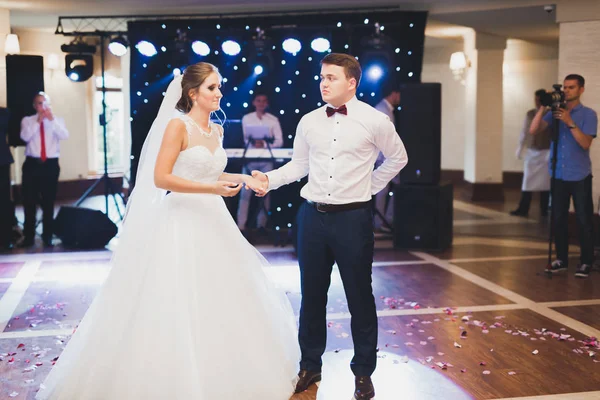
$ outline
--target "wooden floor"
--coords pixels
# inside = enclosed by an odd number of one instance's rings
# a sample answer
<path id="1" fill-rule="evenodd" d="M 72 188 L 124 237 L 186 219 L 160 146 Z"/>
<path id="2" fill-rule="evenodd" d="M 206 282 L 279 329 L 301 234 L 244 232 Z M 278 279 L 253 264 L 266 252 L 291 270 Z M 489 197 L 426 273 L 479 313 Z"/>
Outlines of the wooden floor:
<path id="1" fill-rule="evenodd" d="M 600 273 L 594 272 L 587 280 L 573 277 L 578 248 L 572 245 L 571 271 L 551 278 L 542 273 L 547 261 L 547 223 L 534 215 L 529 219 L 510 217 L 507 212 L 511 205 L 470 204 L 455 200 L 454 246 L 441 253 L 395 251 L 385 235 L 377 241 L 373 272 L 373 283 L 379 318 L 379 346 L 378 367 L 373 377 L 378 400 L 428 400 L 533 398 L 538 399 L 600 399 L 600 348 L 589 348 L 588 337 L 600 337 Z M 0 254 L 0 399 L 31 399 L 68 341 L 73 329 L 85 313 L 109 270 L 110 252 L 68 252 L 58 247 L 48 253 L 40 245 L 30 251 Z M 349 367 L 352 351 L 348 310 L 338 271 L 334 270 L 328 305 L 329 336 L 325 355 L 322 383 L 291 399 L 350 400 L 353 392 L 353 377 Z M 294 310 L 298 312 L 300 299 L 297 261 L 291 248 L 260 245 L 259 249 L 272 265 L 264 270 L 287 291 Z"/>

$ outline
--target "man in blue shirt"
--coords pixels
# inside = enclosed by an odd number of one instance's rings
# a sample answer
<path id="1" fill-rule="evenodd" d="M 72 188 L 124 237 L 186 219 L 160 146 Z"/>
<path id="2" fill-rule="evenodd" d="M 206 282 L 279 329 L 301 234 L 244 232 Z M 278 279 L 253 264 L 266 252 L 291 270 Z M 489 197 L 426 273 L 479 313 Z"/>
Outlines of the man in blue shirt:
<path id="1" fill-rule="evenodd" d="M 557 258 L 545 271 L 553 273 L 566 270 L 568 266 L 568 218 L 570 203 L 572 196 L 580 232 L 580 263 L 574 276 L 581 277 L 588 277 L 593 261 L 594 244 L 593 233 L 593 209 L 591 163 L 589 152 L 592 141 L 596 136 L 598 121 L 596 112 L 589 108 L 581 105 L 580 98 L 585 89 L 585 80 L 581 75 L 572 74 L 565 78 L 563 88 L 565 96 L 566 108 L 555 109 L 552 113 L 547 113 L 548 109 L 544 107 L 540 108 L 533 119 L 529 133 L 536 134 L 542 131 L 552 124 L 553 118 L 559 121 L 558 143 L 554 189 L 552 195 L 552 203 L 555 227 L 555 243 Z M 553 141 L 551 151 L 552 155 L 557 142 Z M 549 169 L 553 169 L 551 160 Z"/>

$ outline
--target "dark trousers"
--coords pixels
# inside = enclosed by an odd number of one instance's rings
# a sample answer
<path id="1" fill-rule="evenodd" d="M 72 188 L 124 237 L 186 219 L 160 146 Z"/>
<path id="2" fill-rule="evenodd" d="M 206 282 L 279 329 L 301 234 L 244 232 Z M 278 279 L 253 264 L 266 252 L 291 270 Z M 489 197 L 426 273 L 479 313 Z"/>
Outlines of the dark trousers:
<path id="1" fill-rule="evenodd" d="M 12 205 L 11 196 L 10 163 L 0 166 L 0 247 L 11 242 L 12 229 L 14 222 L 14 213 Z"/>
<path id="2" fill-rule="evenodd" d="M 517 211 L 527 214 L 529 211 L 532 198 L 532 191 L 521 191 L 521 197 Z M 540 197 L 539 198 L 539 202 L 540 210 L 542 215 L 546 215 L 548 211 L 549 199 L 550 193 L 548 190 L 539 192 Z"/>
<path id="3" fill-rule="evenodd" d="M 577 220 L 580 232 L 579 234 L 581 251 L 580 256 L 580 263 L 585 264 L 592 265 L 594 252 L 593 211 L 592 188 L 592 176 L 588 175 L 586 178 L 580 181 L 566 181 L 558 179 L 555 182 L 555 186 L 552 198 L 552 203 L 555 225 L 555 242 L 557 257 L 560 260 L 566 265 L 568 262 L 568 221 L 570 202 L 572 196 Z"/>
<path id="4" fill-rule="evenodd" d="M 327 333 L 326 318 L 327 295 L 331 279 L 332 266 L 337 262 L 351 315 L 351 328 L 355 354 L 351 362 L 351 369 L 356 376 L 370 376 L 376 368 L 376 354 L 378 331 L 378 324 L 371 277 L 374 248 L 373 221 L 372 207 L 340 212 L 321 213 L 312 205 L 305 202 L 300 208 L 298 214 L 298 257 L 300 269 L 302 297 L 300 315 L 299 340 L 302 356 L 299 368 L 314 371 L 321 371 L 322 363 L 321 357 L 325 350 Z"/>
<path id="5" fill-rule="evenodd" d="M 53 233 L 54 206 L 60 169 L 58 159 L 54 158 L 48 159 L 44 162 L 37 158 L 27 157 L 23 165 L 23 174 L 22 191 L 25 216 L 24 229 L 24 235 L 26 240 L 33 240 L 35 235 L 36 219 L 36 210 L 38 203 L 41 207 L 43 212 L 43 231 L 42 238 L 45 240 L 51 240 Z"/>

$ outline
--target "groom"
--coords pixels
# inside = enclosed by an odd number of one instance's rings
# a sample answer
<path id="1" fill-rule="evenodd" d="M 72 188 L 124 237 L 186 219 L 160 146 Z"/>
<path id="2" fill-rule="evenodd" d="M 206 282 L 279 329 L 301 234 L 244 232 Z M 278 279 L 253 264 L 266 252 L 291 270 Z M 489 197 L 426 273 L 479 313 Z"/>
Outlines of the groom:
<path id="1" fill-rule="evenodd" d="M 305 115 L 298 124 L 291 161 L 279 169 L 266 173 L 254 171 L 252 175 L 263 182 L 263 190 L 260 195 L 308 175 L 308 184 L 301 189 L 301 196 L 306 200 L 298 211 L 298 257 L 301 275 L 302 300 L 300 313 L 299 342 L 302 354 L 296 393 L 304 391 L 312 384 L 321 381 L 322 356 L 326 347 L 326 304 L 332 266 L 337 263 L 346 295 L 350 313 L 354 352 L 351 368 L 355 376 L 355 399 L 360 400 L 374 398 L 374 389 L 370 377 L 375 369 L 378 330 L 376 308 L 371 283 L 371 277 L 374 246 L 372 205 L 371 200 L 407 163 L 408 158 L 403 144 L 388 117 L 355 97 L 362 73 L 359 62 L 351 55 L 331 53 L 322 60 L 320 88 L 323 100 L 328 104 Z M 374 164 L 380 151 L 386 157 L 382 165 L 373 172 Z"/>

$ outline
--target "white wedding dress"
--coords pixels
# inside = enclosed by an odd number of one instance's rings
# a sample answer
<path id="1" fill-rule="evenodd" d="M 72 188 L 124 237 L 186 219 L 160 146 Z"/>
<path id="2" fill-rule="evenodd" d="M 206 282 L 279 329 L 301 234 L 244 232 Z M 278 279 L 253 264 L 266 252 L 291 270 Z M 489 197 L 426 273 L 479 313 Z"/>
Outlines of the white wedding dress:
<path id="1" fill-rule="evenodd" d="M 123 236 L 113 259 L 111 272 L 101 290 L 37 395 L 37 399 L 82 400 L 287 400 L 293 393 L 299 358 L 295 317 L 285 293 L 275 288 L 262 269 L 266 261 L 243 237 L 219 195 L 171 193 L 162 197 L 154 215 L 126 220 Z M 214 154 L 205 146 L 194 146 L 180 152 L 173 169 L 175 175 L 198 182 L 215 182 L 223 172 L 227 162 L 226 151 L 219 145 Z M 213 133 L 219 134 L 218 127 L 212 125 Z"/>

